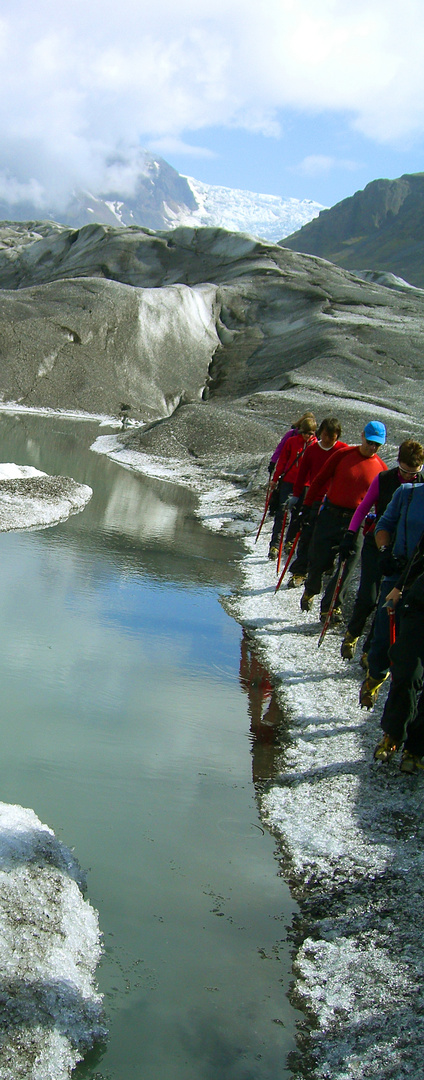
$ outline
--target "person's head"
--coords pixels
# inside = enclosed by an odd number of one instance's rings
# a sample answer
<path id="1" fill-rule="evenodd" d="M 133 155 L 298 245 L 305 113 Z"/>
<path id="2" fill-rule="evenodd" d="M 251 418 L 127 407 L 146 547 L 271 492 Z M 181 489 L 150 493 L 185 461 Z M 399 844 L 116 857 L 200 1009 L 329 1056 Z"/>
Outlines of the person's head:
<path id="1" fill-rule="evenodd" d="M 301 421 L 299 425 L 298 432 L 303 438 L 305 442 L 309 440 L 311 436 L 315 434 L 317 426 L 316 420 L 312 413 L 308 415 L 308 416 Z"/>
<path id="2" fill-rule="evenodd" d="M 400 445 L 398 455 L 398 470 L 404 483 L 409 482 L 421 471 L 424 461 L 424 447 L 419 443 L 412 439 L 407 439 Z"/>
<path id="3" fill-rule="evenodd" d="M 370 421 L 365 426 L 362 436 L 361 453 L 366 457 L 372 457 L 386 441 L 386 429 L 384 424 L 379 421 Z"/>
<path id="4" fill-rule="evenodd" d="M 310 411 L 307 411 L 300 417 L 292 423 L 292 427 L 298 431 L 300 431 L 300 426 L 306 419 L 311 418 L 315 420 L 314 414 Z"/>
<path id="5" fill-rule="evenodd" d="M 332 447 L 340 437 L 341 433 L 341 425 L 337 418 L 333 417 L 323 419 L 316 433 L 324 449 L 328 449 Z"/>

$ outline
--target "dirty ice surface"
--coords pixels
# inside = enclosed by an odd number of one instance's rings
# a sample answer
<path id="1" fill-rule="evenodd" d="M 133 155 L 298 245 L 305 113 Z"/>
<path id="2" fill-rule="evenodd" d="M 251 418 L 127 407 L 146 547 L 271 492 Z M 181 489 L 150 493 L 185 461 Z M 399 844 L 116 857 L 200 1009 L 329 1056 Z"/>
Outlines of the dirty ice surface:
<path id="1" fill-rule="evenodd" d="M 424 1024 L 422 895 L 424 880 L 424 775 L 406 776 L 399 772 L 398 761 L 387 766 L 373 764 L 373 750 L 381 735 L 379 723 L 387 688 L 372 712 L 359 709 L 358 698 L 363 672 L 357 661 L 347 663 L 340 658 L 341 629 L 329 631 L 318 651 L 318 601 L 310 615 L 300 612 L 300 589 L 288 590 L 285 581 L 276 595 L 276 566 L 267 559 L 269 528 L 255 546 L 254 537 L 245 541 L 248 552 L 243 563 L 244 589 L 230 601 L 230 610 L 252 634 L 260 657 L 273 674 L 290 718 L 290 742 L 281 761 L 281 774 L 262 797 L 262 817 L 280 839 L 285 867 L 301 905 L 304 923 L 294 967 L 296 1003 L 315 1019 L 308 1043 L 314 1077 L 344 1080 L 421 1077 Z M 311 1062 L 300 1056 L 300 1075 L 306 1075 Z"/>
<path id="2" fill-rule="evenodd" d="M 262 817 L 279 839 L 284 873 L 301 906 L 294 963 L 294 1003 L 305 1012 L 305 1029 L 300 1034 L 296 1076 L 310 1080 L 403 1080 L 422 1077 L 422 1047 L 424 1039 L 424 967 L 422 901 L 424 878 L 424 775 L 406 776 L 399 772 L 397 761 L 387 766 L 373 764 L 373 750 L 382 733 L 379 724 L 387 687 L 372 712 L 360 711 L 358 697 L 363 674 L 357 659 L 348 664 L 340 658 L 341 629 L 329 631 L 319 651 L 318 601 L 310 615 L 299 611 L 300 590 L 287 590 L 286 581 L 275 595 L 276 566 L 267 559 L 270 530 L 269 518 L 256 545 L 254 540 L 261 513 L 249 504 L 249 495 L 229 483 L 204 485 L 197 512 L 207 527 L 245 533 L 246 556 L 241 563 L 245 586 L 224 601 L 226 609 L 245 627 L 261 661 L 273 676 L 280 705 L 289 716 L 287 745 L 282 753 L 280 774 L 261 796 Z M 143 455 L 121 453 L 97 439 L 96 451 L 110 453 L 125 466 L 178 479 L 178 462 L 160 463 Z M 180 481 L 202 490 L 199 474 L 190 476 L 180 463 Z"/>
<path id="3" fill-rule="evenodd" d="M 37 817 L 31 809 L 0 803 L 0 949 L 1 971 L 0 1016 L 0 1080 L 67 1080 L 76 1063 L 103 1033 L 101 1025 L 101 1000 L 94 985 L 94 974 L 100 955 L 100 938 L 97 914 L 81 894 L 81 872 L 72 854 Z"/>
<path id="4" fill-rule="evenodd" d="M 84 1054 L 103 1033 L 101 1026 L 101 1000 L 95 988 L 94 975 L 100 953 L 100 938 L 97 914 L 83 898 L 81 890 L 81 874 L 75 859 L 47 826 L 42 824 L 31 809 L 0 803 L 0 950 L 1 972 L 0 1007 L 0 1080 L 65 1080 Z M 92 494 L 91 489 L 66 477 L 51 477 L 31 467 L 0 462 L 0 530 L 38 528 L 54 524 L 81 510 Z"/>
<path id="5" fill-rule="evenodd" d="M 57 476 L 50 476 L 30 466 L 21 466 L 14 463 L 0 463 L 0 531 L 34 528 L 42 528 L 54 525 L 67 519 L 69 515 L 81 511 L 91 497 L 92 492 L 90 487 L 78 483 L 69 477 Z"/>

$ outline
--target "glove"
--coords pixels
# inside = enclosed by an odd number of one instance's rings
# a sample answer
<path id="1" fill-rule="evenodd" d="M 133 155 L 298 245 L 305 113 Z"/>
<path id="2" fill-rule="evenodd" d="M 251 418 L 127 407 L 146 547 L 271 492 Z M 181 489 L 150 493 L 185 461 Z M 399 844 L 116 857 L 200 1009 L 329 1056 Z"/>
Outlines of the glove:
<path id="1" fill-rule="evenodd" d="M 296 505 L 298 503 L 299 497 L 295 496 L 292 493 L 287 500 L 286 505 L 289 510 L 293 509 Z"/>
<path id="2" fill-rule="evenodd" d="M 356 548 L 357 532 L 351 530 L 347 530 L 344 535 L 340 544 L 339 551 L 340 556 L 343 561 L 352 556 Z"/>
<path id="3" fill-rule="evenodd" d="M 299 513 L 298 518 L 298 523 L 301 528 L 308 527 L 311 525 L 311 512 L 312 508 L 308 506 L 303 505 Z"/>
<path id="4" fill-rule="evenodd" d="M 400 574 L 404 566 L 404 562 L 393 555 L 392 547 L 389 547 L 384 550 L 379 552 L 379 563 L 382 576 L 387 577 L 392 576 L 396 574 Z"/>
<path id="5" fill-rule="evenodd" d="M 276 462 L 275 462 L 272 460 L 271 459 L 268 465 L 268 472 L 271 477 L 276 467 Z"/>

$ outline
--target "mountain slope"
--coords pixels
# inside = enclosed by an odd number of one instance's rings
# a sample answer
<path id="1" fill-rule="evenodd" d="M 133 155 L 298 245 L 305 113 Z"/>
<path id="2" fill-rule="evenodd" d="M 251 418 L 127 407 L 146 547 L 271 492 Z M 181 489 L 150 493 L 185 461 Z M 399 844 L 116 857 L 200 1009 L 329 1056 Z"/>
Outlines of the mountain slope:
<path id="1" fill-rule="evenodd" d="M 368 184 L 365 189 L 344 200 L 328 210 L 322 210 L 318 217 L 284 240 L 284 247 L 325 258 L 349 270 L 371 269 L 375 271 L 391 272 L 403 278 L 417 287 L 424 288 L 424 265 L 422 256 L 424 236 L 424 173 L 404 175 L 396 180 L 379 179 Z"/>
<path id="2" fill-rule="evenodd" d="M 115 226 L 138 226 L 155 230 L 176 228 L 181 225 L 219 227 L 248 233 L 271 242 L 276 242 L 304 224 L 319 213 L 321 205 L 311 200 L 301 200 L 213 186 L 181 175 L 162 158 L 156 158 L 141 149 L 134 164 L 123 159 L 111 164 L 111 173 L 115 178 L 115 185 L 106 191 L 74 191 L 66 207 L 51 205 L 42 207 L 29 202 L 12 204 L 0 199 L 0 218 L 4 221 L 38 221 L 42 218 L 59 222 L 72 228 L 78 228 L 94 222 Z M 131 171 L 132 182 L 128 183 L 127 171 Z"/>

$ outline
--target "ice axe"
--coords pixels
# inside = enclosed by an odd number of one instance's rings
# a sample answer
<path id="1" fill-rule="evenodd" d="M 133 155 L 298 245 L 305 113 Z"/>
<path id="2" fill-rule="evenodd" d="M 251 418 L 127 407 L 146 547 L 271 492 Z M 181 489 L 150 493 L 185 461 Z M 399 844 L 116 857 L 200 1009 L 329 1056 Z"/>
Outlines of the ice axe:
<path id="1" fill-rule="evenodd" d="M 301 530 L 299 530 L 295 537 L 293 542 L 287 559 L 275 589 L 275 593 L 277 592 L 281 585 L 283 579 L 291 561 L 296 547 L 299 540 L 301 534 Z"/>
<path id="2" fill-rule="evenodd" d="M 282 522 L 280 539 L 278 553 L 276 571 L 278 575 L 280 567 L 281 562 L 282 552 L 284 540 L 284 535 L 288 512 L 287 504 L 285 504 L 285 508 Z"/>
<path id="3" fill-rule="evenodd" d="M 338 576 L 332 598 L 325 622 L 322 629 L 318 642 L 318 649 L 321 645 L 330 623 L 333 612 L 335 608 L 342 584 L 343 575 L 346 567 L 347 559 L 346 559 L 341 562 Z"/>
<path id="4" fill-rule="evenodd" d="M 389 629 L 390 647 L 395 643 L 396 637 L 395 609 L 393 607 L 389 607 L 388 611 L 389 615 Z"/>
<path id="5" fill-rule="evenodd" d="M 266 518 L 267 513 L 272 492 L 272 480 L 270 477 L 268 484 L 267 492 L 266 496 L 264 512 L 256 535 L 255 542 L 256 543 L 258 539 L 264 523 Z"/>

